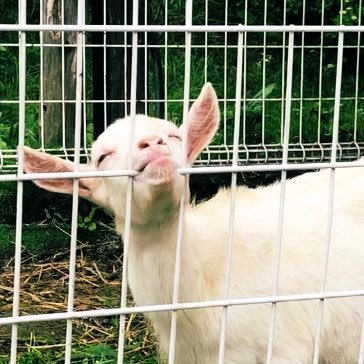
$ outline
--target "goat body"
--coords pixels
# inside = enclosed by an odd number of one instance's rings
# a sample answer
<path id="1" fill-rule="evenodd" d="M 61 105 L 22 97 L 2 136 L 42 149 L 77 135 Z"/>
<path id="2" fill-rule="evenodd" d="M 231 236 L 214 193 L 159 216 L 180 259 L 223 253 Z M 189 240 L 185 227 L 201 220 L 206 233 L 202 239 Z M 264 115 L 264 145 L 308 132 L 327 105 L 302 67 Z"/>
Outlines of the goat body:
<path id="1" fill-rule="evenodd" d="M 80 170 L 110 170 L 127 168 L 130 150 L 132 151 L 132 168 L 139 173 L 134 179 L 128 275 L 129 284 L 137 306 L 172 303 L 180 195 L 189 193 L 184 178 L 176 171 L 181 165 L 181 138 L 184 128 L 187 136 L 187 163 L 191 164 L 201 151 L 212 139 L 218 126 L 218 104 L 214 89 L 207 83 L 190 111 L 187 123 L 179 128 L 167 121 L 139 115 L 135 118 L 134 142 L 129 141 L 131 119 L 116 120 L 93 144 L 91 164 L 78 166 Z M 287 181 L 277 295 L 321 292 L 323 288 L 327 291 L 344 291 L 364 289 L 364 169 L 354 165 L 350 168 L 309 173 Z M 281 189 L 279 183 L 256 189 L 237 188 L 229 298 L 263 297 L 272 295 L 277 251 L 278 221 Z M 183 225 L 179 303 L 223 299 L 229 224 L 230 190 L 220 190 L 215 197 L 198 205 L 186 205 Z M 316 300 L 277 302 L 273 354 L 273 363 L 312 363 L 320 302 Z M 363 309 L 363 297 L 358 296 L 325 299 L 321 334 L 320 359 L 322 363 L 350 363 L 358 361 Z M 225 363 L 264 363 L 266 357 L 272 308 L 271 303 L 228 307 L 226 332 Z M 177 318 L 176 363 L 217 363 L 221 315 L 221 307 L 178 311 Z M 127 178 L 123 177 L 79 178 L 79 194 L 112 210 L 115 214 L 117 230 L 122 234 L 124 229 Z M 25 148 L 25 172 L 73 171 L 74 167 L 71 162 Z M 171 316 L 170 312 L 147 313 L 158 334 L 162 352 L 168 352 Z M 37 185 L 52 191 L 72 193 L 72 179 L 36 180 Z M 332 229 L 328 229 L 329 193 L 330 176 L 335 182 Z M 330 251 L 326 278 L 323 282 L 325 250 L 330 230 Z"/>

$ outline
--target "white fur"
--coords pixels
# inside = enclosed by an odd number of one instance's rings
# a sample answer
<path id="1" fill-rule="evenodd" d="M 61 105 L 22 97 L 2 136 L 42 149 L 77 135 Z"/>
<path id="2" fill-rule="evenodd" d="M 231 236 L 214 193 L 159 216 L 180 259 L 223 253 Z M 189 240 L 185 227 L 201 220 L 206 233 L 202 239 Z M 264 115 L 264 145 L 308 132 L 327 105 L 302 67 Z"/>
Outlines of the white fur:
<path id="1" fill-rule="evenodd" d="M 287 182 L 287 188 L 279 286 L 279 294 L 320 292 L 328 203 L 329 170 L 317 173 L 310 173 Z M 273 269 L 277 228 L 280 189 L 278 185 L 253 190 L 242 187 L 238 189 L 230 293 L 231 298 L 266 296 L 272 295 Z M 230 191 L 222 190 L 213 199 L 194 207 L 190 206 L 186 211 L 182 249 L 182 268 L 179 300 L 183 302 L 217 299 L 222 298 L 228 230 Z M 326 290 L 343 290 L 362 289 L 364 285 L 364 198 L 360 193 L 364 185 L 364 172 L 361 167 L 336 171 L 334 215 Z M 177 222 L 177 218 L 167 222 L 165 227 L 148 226 L 145 230 L 133 228 L 132 240 L 129 261 L 129 280 L 137 305 L 171 303 Z M 354 363 L 358 358 L 363 298 L 329 299 L 325 304 L 321 349 L 322 363 Z M 308 363 L 312 361 L 313 346 L 319 302 L 304 301 L 295 303 L 281 303 L 277 305 L 277 320 L 274 344 L 274 363 Z M 229 308 L 225 363 L 261 363 L 265 360 L 271 305 L 256 305 Z M 179 312 L 177 328 L 177 363 L 216 363 L 220 322 L 220 310 L 215 309 Z M 149 314 L 160 336 L 162 349 L 168 350 L 170 314 Z"/>
<path id="2" fill-rule="evenodd" d="M 320 292 L 323 256 L 327 228 L 330 170 L 316 173 L 308 173 L 287 182 L 280 274 L 278 294 L 288 294 Z M 172 299 L 175 254 L 178 220 L 178 205 L 175 201 L 170 207 L 169 193 L 163 201 L 163 189 L 157 199 L 146 186 L 135 183 L 133 199 L 133 213 L 128 278 L 137 305 L 170 303 Z M 237 193 L 233 256 L 230 287 L 230 298 L 265 296 L 272 295 L 274 264 L 280 192 L 280 186 L 276 185 L 253 189 L 239 187 Z M 185 214 L 179 298 L 180 302 L 201 301 L 222 298 L 228 235 L 230 190 L 221 190 L 213 199 L 195 206 L 188 206 Z M 364 283 L 364 168 L 337 169 L 335 176 L 334 214 L 326 289 L 331 290 L 363 289 Z M 274 343 L 274 363 L 311 363 L 319 303 L 314 301 L 277 304 L 277 319 Z M 358 359 L 362 308 L 362 298 L 326 300 L 322 333 L 321 354 L 324 363 L 352 363 Z M 260 363 L 265 362 L 271 305 L 266 304 L 229 308 L 225 359 L 225 363 Z M 178 363 L 215 363 L 217 359 L 221 309 L 202 309 L 178 312 L 176 356 Z M 110 203 L 116 215 L 124 213 L 125 191 L 120 179 L 104 179 L 105 195 L 114 197 Z M 170 313 L 148 314 L 159 334 L 162 351 L 169 351 Z M 139 116 L 136 123 L 143 125 L 143 133 L 148 134 L 152 131 L 160 135 L 171 127 L 169 123 L 160 121 L 161 129 L 148 128 L 155 120 Z M 119 139 L 124 120 L 115 122 L 110 132 L 106 131 L 103 137 L 109 143 Z M 97 150 L 105 142 L 101 139 L 94 145 Z M 116 220 L 123 230 L 123 216 Z M 147 223 L 138 223 L 144 219 Z"/>
<path id="3" fill-rule="evenodd" d="M 133 151 L 133 167 L 137 170 L 148 157 L 148 148 L 138 148 L 138 143 L 156 135 L 164 141 L 160 147 L 171 157 L 169 162 L 143 172 L 134 180 L 128 277 L 130 286 L 137 305 L 172 303 L 172 298 L 178 219 L 179 198 L 185 190 L 184 177 L 175 172 L 180 165 L 181 142 L 172 136 L 182 132 L 169 122 L 137 115 Z M 316 173 L 309 173 L 287 181 L 278 294 L 292 294 L 320 292 L 328 216 L 330 170 Z M 242 187 L 237 189 L 230 291 L 230 298 L 269 296 L 273 293 L 273 276 L 277 237 L 280 184 L 254 189 Z M 179 302 L 185 302 L 223 299 L 225 268 L 228 234 L 230 191 L 225 189 L 209 200 L 196 206 L 186 205 L 182 245 Z M 364 168 L 359 168 L 336 169 L 335 181 L 334 208 L 326 291 L 364 289 Z M 361 297 L 325 300 L 320 351 L 320 363 L 352 364 L 358 360 L 360 335 L 364 303 Z M 277 364 L 291 363 L 300 364 L 311 363 L 319 306 L 319 301 L 277 303 L 277 315 L 273 351 L 273 362 Z M 265 363 L 272 306 L 268 304 L 229 307 L 226 336 L 225 364 Z M 178 311 L 177 322 L 176 363 L 217 364 L 220 327 L 221 308 Z M 127 168 L 130 124 L 129 118 L 117 121 L 104 132 L 93 146 L 93 168 L 100 155 L 111 152 L 97 168 L 102 169 Z M 110 208 L 115 214 L 118 231 L 122 234 L 124 227 L 126 177 L 101 178 L 97 186 L 93 186 L 91 199 Z M 168 352 L 171 313 L 148 313 L 158 335 L 162 352 Z M 206 141 L 212 137 L 205 134 Z"/>

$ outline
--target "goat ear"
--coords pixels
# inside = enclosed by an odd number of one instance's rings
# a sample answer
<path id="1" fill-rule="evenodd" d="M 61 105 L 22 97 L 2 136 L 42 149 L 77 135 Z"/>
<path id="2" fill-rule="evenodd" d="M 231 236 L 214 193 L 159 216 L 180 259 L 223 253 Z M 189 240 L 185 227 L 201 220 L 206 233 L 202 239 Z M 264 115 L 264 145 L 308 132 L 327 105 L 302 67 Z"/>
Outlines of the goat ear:
<path id="1" fill-rule="evenodd" d="M 24 147 L 24 171 L 27 173 L 42 173 L 65 172 L 70 172 L 74 171 L 74 166 L 72 162 L 53 156 L 49 154 L 36 151 L 28 147 Z M 68 194 L 72 194 L 73 188 L 73 180 L 65 178 L 64 179 L 36 180 L 33 182 L 40 187 L 50 191 Z M 79 195 L 86 198 L 90 198 L 95 187 L 94 179 L 90 178 L 79 178 Z M 86 165 L 80 164 L 80 171 L 88 169 Z"/>
<path id="2" fill-rule="evenodd" d="M 206 83 L 203 87 L 199 96 L 192 106 L 188 114 L 187 127 L 188 131 L 187 132 L 188 137 L 187 146 L 187 162 L 192 165 L 194 161 L 205 147 L 210 143 L 218 128 L 219 124 L 219 111 L 218 100 L 214 89 L 210 83 Z"/>

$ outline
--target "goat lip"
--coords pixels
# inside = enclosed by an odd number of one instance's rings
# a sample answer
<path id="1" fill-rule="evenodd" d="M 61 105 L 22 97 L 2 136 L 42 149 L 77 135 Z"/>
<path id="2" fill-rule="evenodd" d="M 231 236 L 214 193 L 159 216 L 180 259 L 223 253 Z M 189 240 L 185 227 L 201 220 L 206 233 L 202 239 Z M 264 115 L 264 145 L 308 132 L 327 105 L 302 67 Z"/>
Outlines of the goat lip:
<path id="1" fill-rule="evenodd" d="M 142 173 L 150 162 L 151 161 L 145 160 L 140 161 L 142 162 L 136 163 L 135 167 L 134 165 L 134 170 L 140 173 Z"/>
<path id="2" fill-rule="evenodd" d="M 147 163 L 145 164 L 144 164 L 141 166 L 135 169 L 137 172 L 142 173 L 145 169 L 147 167 L 148 163 Z"/>
<path id="3" fill-rule="evenodd" d="M 159 152 L 161 151 L 159 149 L 148 155 L 142 157 L 138 159 L 134 165 L 134 170 L 135 170 L 140 173 L 141 173 L 150 165 L 158 165 L 163 164 L 171 160 L 171 155 L 168 153 Z"/>
<path id="4" fill-rule="evenodd" d="M 159 157 L 152 160 L 148 160 L 142 163 L 135 168 L 134 169 L 139 173 L 134 178 L 135 181 L 141 181 L 147 179 L 160 179 L 161 175 L 165 174 L 162 170 L 168 171 L 173 163 L 171 157 L 167 155 L 164 155 Z"/>
<path id="5" fill-rule="evenodd" d="M 134 169 L 137 171 L 141 173 L 144 172 L 144 171 L 148 166 L 165 164 L 166 162 L 170 162 L 170 160 L 171 160 L 169 156 L 159 156 L 161 157 L 152 160 L 148 160 L 144 162 L 139 166 L 136 168 Z"/>

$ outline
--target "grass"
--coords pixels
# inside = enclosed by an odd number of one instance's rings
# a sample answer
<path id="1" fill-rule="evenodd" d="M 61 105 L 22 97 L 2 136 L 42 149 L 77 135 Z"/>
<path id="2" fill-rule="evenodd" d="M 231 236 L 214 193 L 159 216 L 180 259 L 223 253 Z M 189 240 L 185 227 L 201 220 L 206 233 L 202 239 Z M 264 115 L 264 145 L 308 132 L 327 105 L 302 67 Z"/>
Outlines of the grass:
<path id="1" fill-rule="evenodd" d="M 45 252 L 49 253 L 53 251 L 57 251 L 61 248 L 65 248 L 69 243 L 69 237 L 65 234 L 63 229 L 68 228 L 68 226 L 63 226 L 48 224 L 41 224 L 31 223 L 23 226 L 22 233 L 22 248 L 29 254 L 43 254 L 40 252 Z M 9 258 L 14 256 L 16 230 L 14 225 L 0 224 L 0 249 L 4 258 Z"/>

